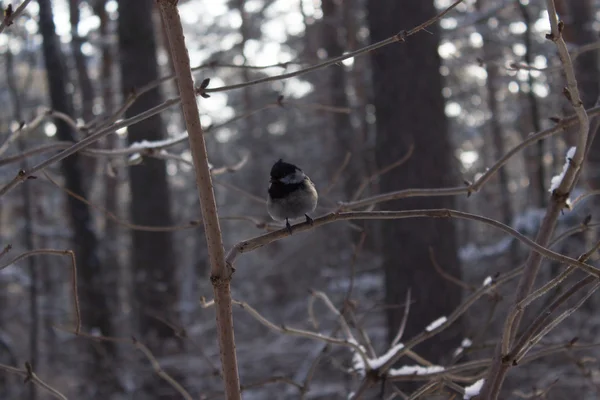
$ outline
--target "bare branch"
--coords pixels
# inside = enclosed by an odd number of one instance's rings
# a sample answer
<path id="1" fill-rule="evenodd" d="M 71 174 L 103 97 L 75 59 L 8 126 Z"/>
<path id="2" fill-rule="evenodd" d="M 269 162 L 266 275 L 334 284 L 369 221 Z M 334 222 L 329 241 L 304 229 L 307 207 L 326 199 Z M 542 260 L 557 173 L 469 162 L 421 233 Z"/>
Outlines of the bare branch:
<path id="1" fill-rule="evenodd" d="M 439 14 L 425 22 L 407 31 L 401 31 L 397 34 L 387 39 L 362 48 L 355 51 L 349 52 L 316 65 L 292 72 L 263 78 L 248 82 L 232 85 L 213 88 L 200 88 L 196 89 L 196 94 L 199 95 L 209 93 L 220 92 L 239 89 L 264 83 L 282 80 L 307 74 L 323 68 L 337 64 L 345 60 L 366 54 L 370 52 L 391 44 L 401 42 L 405 42 L 406 38 L 414 35 L 440 20 L 464 0 L 455 0 L 452 4 Z"/>
<path id="2" fill-rule="evenodd" d="M 75 331 L 78 332 L 81 330 L 81 318 L 79 301 L 77 287 L 77 270 L 75 254 L 72 250 L 41 249 L 36 249 L 23 253 L 9 261 L 0 265 L 0 270 L 7 268 L 9 266 L 29 257 L 39 255 L 48 255 L 69 256 L 71 260 L 71 266 L 72 272 L 71 280 L 75 317 Z"/>
<path id="3" fill-rule="evenodd" d="M 223 378 L 226 396 L 230 400 L 236 400 L 241 399 L 239 376 L 235 346 L 230 285 L 232 274 L 226 265 L 218 213 L 212 182 L 203 130 L 200 121 L 194 90 L 189 57 L 185 42 L 181 21 L 177 7 L 177 1 L 169 0 L 159 0 L 158 4 L 167 34 L 181 100 L 181 104 L 189 137 L 189 141 L 192 155 L 208 250 L 211 267 L 211 280 L 214 292 L 216 305 L 216 318 Z"/>
<path id="4" fill-rule="evenodd" d="M 450 209 L 429 209 L 425 210 L 384 211 L 358 212 L 335 212 L 316 219 L 311 223 L 303 223 L 294 225 L 293 231 L 297 233 L 338 221 L 362 219 L 375 219 L 379 220 L 413 218 L 455 218 L 476 221 L 486 224 L 502 231 L 514 237 L 542 256 L 570 265 L 577 267 L 596 277 L 600 277 L 600 270 L 590 265 L 547 249 L 517 231 L 498 221 L 486 217 Z M 228 253 L 226 257 L 227 267 L 233 270 L 233 264 L 239 255 L 252 251 L 290 235 L 286 228 L 277 231 L 268 233 L 236 244 Z"/>
<path id="5" fill-rule="evenodd" d="M 264 326 L 276 332 L 321 341 L 346 347 L 353 349 L 362 358 L 363 362 L 367 363 L 368 358 L 362 347 L 356 341 L 339 339 L 316 332 L 288 327 L 284 325 L 280 326 L 276 325 L 265 318 L 255 309 L 248 304 L 248 303 L 235 300 L 231 302 L 244 310 Z M 201 299 L 201 307 L 207 308 L 215 305 L 214 300 L 208 301 Z"/>
<path id="6" fill-rule="evenodd" d="M 166 372 L 162 369 L 160 365 L 150 350 L 145 345 L 140 342 L 134 337 L 132 337 L 133 345 L 144 354 L 145 357 L 147 358 L 156 374 L 170 384 L 184 399 L 189 400 L 193 400 L 193 397 L 174 379 Z"/>
<path id="7" fill-rule="evenodd" d="M 551 29 L 551 33 L 545 36 L 556 44 L 566 78 L 567 84 L 563 92 L 574 109 L 579 126 L 579 131 L 575 153 L 568 161 L 559 183 L 552 193 L 552 200 L 548 206 L 536 239 L 540 246 L 546 246 L 549 242 L 554 231 L 559 214 L 567 203 L 568 195 L 576 183 L 587 152 L 588 137 L 590 130 L 589 117 L 582 103 L 577 86 L 573 64 L 565 42 L 562 36 L 563 23 L 558 21 L 554 0 L 546 0 Z M 516 335 L 521 319 L 522 313 L 517 311 L 513 320 L 507 319 L 503 330 L 502 345 L 497 347 L 489 374 L 485 381 L 481 394 L 486 399 L 495 400 L 498 396 L 507 373 L 510 366 L 503 362 L 502 349 L 512 341 Z M 536 253 L 530 253 L 524 272 L 519 284 L 515 298 L 511 307 L 511 313 L 516 311 L 519 303 L 528 296 L 536 278 L 541 262 L 541 257 Z"/>
<path id="8" fill-rule="evenodd" d="M 12 10 L 12 5 L 9 5 L 4 11 L 4 16 L 3 20 L 0 24 L 0 34 L 5 30 L 5 28 L 13 24 L 14 20 L 23 13 L 28 4 L 32 0 L 24 0 L 15 11 Z"/>
<path id="9" fill-rule="evenodd" d="M 2 364 L 0 364 L 0 370 L 3 370 L 9 373 L 16 374 L 24 377 L 24 383 L 30 382 L 48 391 L 54 398 L 62 400 L 67 400 L 67 397 L 51 386 L 39 378 L 33 371 L 31 364 L 28 362 L 25 363 L 25 368 L 21 369 Z"/>
<path id="10" fill-rule="evenodd" d="M 99 131 L 94 133 L 61 152 L 26 171 L 19 171 L 12 180 L 0 189 L 0 197 L 6 194 L 38 171 L 75 153 L 115 131 L 141 121 L 159 113 L 180 102 L 180 98 L 173 98 L 134 117 L 103 127 Z M 240 84 L 215 88 L 201 88 L 194 94 L 199 96 L 211 92 L 218 92 L 243 88 L 249 86 L 267 82 L 281 80 L 309 73 L 338 63 L 343 60 L 366 54 L 371 51 L 393 43 L 402 42 L 407 38 L 425 29 L 442 18 L 464 0 L 456 0 L 451 6 L 436 16 L 422 24 L 408 31 L 403 31 L 385 40 L 329 60 L 320 64 L 287 74 L 278 75 Z M 192 78 L 188 62 L 187 74 Z M 127 108 L 128 103 L 122 107 L 121 114 Z M 170 0 L 159 0 L 165 2 Z"/>

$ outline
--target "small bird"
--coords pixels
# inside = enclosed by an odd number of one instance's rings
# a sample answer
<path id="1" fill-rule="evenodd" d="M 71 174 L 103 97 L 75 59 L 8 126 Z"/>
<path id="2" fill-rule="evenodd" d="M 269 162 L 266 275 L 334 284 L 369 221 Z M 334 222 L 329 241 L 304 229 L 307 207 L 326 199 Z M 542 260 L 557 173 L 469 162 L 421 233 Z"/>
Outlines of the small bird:
<path id="1" fill-rule="evenodd" d="M 315 210 L 318 200 L 318 194 L 313 183 L 310 179 L 301 169 L 294 165 L 279 159 L 273 166 L 270 173 L 270 183 L 268 191 L 267 208 L 268 212 L 273 219 L 279 221 L 285 220 L 287 230 L 291 234 L 292 230 L 289 220 L 299 218 L 305 216 L 308 223 L 312 224 L 314 220 L 307 214 Z"/>

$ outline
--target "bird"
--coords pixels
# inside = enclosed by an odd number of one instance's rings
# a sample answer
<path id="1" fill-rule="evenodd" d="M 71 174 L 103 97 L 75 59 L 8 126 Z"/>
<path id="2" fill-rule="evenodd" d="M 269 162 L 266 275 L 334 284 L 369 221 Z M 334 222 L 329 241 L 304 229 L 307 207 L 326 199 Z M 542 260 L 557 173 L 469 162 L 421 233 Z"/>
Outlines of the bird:
<path id="1" fill-rule="evenodd" d="M 313 224 L 313 219 L 307 214 L 314 211 L 317 205 L 318 199 L 318 194 L 314 184 L 306 174 L 297 166 L 279 159 L 271 168 L 270 177 L 270 184 L 268 189 L 267 210 L 270 216 L 277 221 L 286 221 L 286 228 L 291 235 L 292 229 L 288 219 L 295 219 L 305 217 L 307 223 Z"/>

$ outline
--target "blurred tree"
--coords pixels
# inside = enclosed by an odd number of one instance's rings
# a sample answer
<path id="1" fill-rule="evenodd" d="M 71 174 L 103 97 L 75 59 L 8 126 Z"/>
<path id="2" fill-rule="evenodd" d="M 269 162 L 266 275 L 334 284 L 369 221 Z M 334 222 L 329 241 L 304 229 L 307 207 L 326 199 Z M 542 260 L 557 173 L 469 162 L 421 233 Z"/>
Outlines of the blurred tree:
<path id="1" fill-rule="evenodd" d="M 113 335 L 113 329 L 110 310 L 104 291 L 105 286 L 104 277 L 108 271 L 101 266 L 98 254 L 98 240 L 94 230 L 93 221 L 87 205 L 71 196 L 67 196 L 68 213 L 73 230 L 74 249 L 77 261 L 82 320 L 87 330 L 97 330 L 104 335 Z M 60 46 L 60 42 L 56 32 L 50 0 L 38 0 L 39 8 L 39 28 L 43 38 L 43 51 L 51 105 L 54 110 L 70 115 L 75 114 L 71 96 L 67 93 L 68 73 Z M 92 356 L 88 370 L 91 380 L 83 386 L 86 391 L 93 390 L 94 395 L 105 399 L 117 386 L 114 367 L 111 362 L 116 353 L 114 343 L 85 341 Z M 81 196 L 86 197 L 80 157 L 77 153 L 61 161 L 61 167 L 67 189 Z M 61 119 L 56 119 L 57 139 L 64 141 L 75 141 L 75 135 L 70 125 Z"/>
<path id="2" fill-rule="evenodd" d="M 557 10 L 565 25 L 563 36 L 570 45 L 582 46 L 591 44 L 597 40 L 597 34 L 592 27 L 595 20 L 594 7 L 591 0 L 583 0 L 572 2 L 562 0 L 557 2 Z M 586 108 L 592 107 L 598 99 L 600 92 L 600 76 L 597 51 L 587 51 L 577 56 L 573 62 L 576 69 L 576 76 L 582 100 Z M 585 170 L 586 181 L 592 190 L 600 190 L 600 140 L 597 136 L 592 144 L 588 160 L 588 166 Z"/>
<path id="3" fill-rule="evenodd" d="M 364 137 L 359 127 L 355 128 L 352 123 L 350 113 L 337 112 L 332 114 L 328 120 L 330 126 L 329 130 L 332 134 L 327 136 L 326 146 L 331 150 L 327 168 L 332 171 L 337 171 L 345 164 L 339 183 L 342 199 L 350 200 L 353 196 L 365 177 L 364 160 Z M 347 32 L 352 26 L 353 21 L 346 15 L 347 9 L 353 7 L 358 8 L 356 4 L 347 2 L 343 4 L 338 0 L 323 0 L 321 4 L 323 15 L 321 23 L 323 47 L 327 54 L 328 59 L 342 55 L 347 47 L 350 36 Z M 329 81 L 329 90 L 324 92 L 328 95 L 322 102 L 343 109 L 350 109 L 351 105 L 349 98 L 348 91 L 350 80 L 353 86 L 358 84 L 348 72 L 342 62 L 327 69 Z M 374 224 L 367 221 L 356 221 L 355 224 L 368 231 L 372 231 Z M 367 243 L 369 248 L 374 248 L 374 236 L 369 233 Z M 353 228 L 353 240 L 357 242 L 362 234 Z M 345 159 L 349 155 L 349 162 Z"/>
<path id="4" fill-rule="evenodd" d="M 77 0 L 69 0 L 69 4 L 71 31 L 71 39 L 70 44 L 73 55 L 77 78 L 79 86 L 81 105 L 81 109 L 79 115 L 86 121 L 91 121 L 94 115 L 93 111 L 94 101 L 94 88 L 88 72 L 87 62 L 82 50 L 82 45 L 86 42 L 86 38 L 79 35 L 78 30 L 80 19 L 80 7 L 81 1 Z"/>
<path id="5" fill-rule="evenodd" d="M 498 100 L 498 95 L 501 85 L 501 76 L 499 68 L 503 59 L 502 51 L 502 47 L 493 41 L 493 31 L 486 27 L 481 31 L 483 39 L 483 58 L 487 75 L 486 84 L 487 95 L 486 99 L 490 114 L 488 123 L 486 127 L 491 132 L 493 159 L 498 161 L 505 153 L 505 133 L 501 121 L 502 110 L 502 105 Z M 513 222 L 514 214 L 511 194 L 509 190 L 509 175 L 508 168 L 501 168 L 498 172 L 497 176 L 499 185 L 495 187 L 486 187 L 485 190 L 493 190 L 496 198 L 491 199 L 495 204 L 500 203 L 501 221 L 505 224 L 510 226 Z M 518 249 L 517 242 L 513 240 L 509 253 L 510 259 L 512 264 L 518 263 Z M 485 10 L 488 3 L 484 0 L 479 0 L 476 4 L 477 11 L 481 11 Z M 537 106 L 534 97 L 532 106 Z M 540 165 L 542 160 L 538 158 Z M 547 195 L 544 191 L 543 195 Z"/>
<path id="6" fill-rule="evenodd" d="M 352 157 L 350 163 L 343 172 L 343 191 L 346 198 L 350 198 L 360 183 L 361 176 L 356 173 L 360 162 L 360 154 L 356 148 L 356 139 L 351 123 L 349 114 L 343 113 L 333 113 L 330 119 L 332 123 L 331 130 L 334 134 L 330 136 L 330 145 L 332 149 L 329 168 L 334 171 L 341 166 L 348 152 Z M 342 55 L 344 51 L 341 4 L 335 0 L 322 0 L 323 17 L 322 22 L 322 42 L 328 58 L 332 58 Z M 329 74 L 329 98 L 323 102 L 341 108 L 349 108 L 349 101 L 346 93 L 347 81 L 347 76 L 344 65 L 341 63 L 326 70 Z"/>
<path id="7" fill-rule="evenodd" d="M 565 25 L 562 35 L 567 43 L 578 46 L 588 45 L 597 41 L 598 35 L 593 26 L 595 19 L 595 13 L 596 8 L 591 0 L 584 0 L 574 1 L 560 0 L 556 2 L 557 10 Z M 577 77 L 579 90 L 585 107 L 592 107 L 598 98 L 600 90 L 600 80 L 598 68 L 598 55 L 597 51 L 588 51 L 577 55 L 574 61 Z"/>
<path id="8" fill-rule="evenodd" d="M 544 164 L 545 146 L 546 141 L 541 140 L 536 143 L 535 147 L 532 146 L 525 150 L 525 159 L 530 181 L 529 189 L 536 205 L 541 208 L 545 207 L 547 202 L 548 196 L 546 185 L 546 176 Z M 539 102 L 534 89 L 535 81 L 534 77 L 531 71 L 527 71 L 527 82 L 529 89 L 525 92 L 521 89 L 520 93 L 522 97 L 527 99 L 527 106 L 526 111 L 520 114 L 520 122 L 525 126 L 519 130 L 524 141 L 531 132 L 538 132 L 542 129 L 541 122 Z M 526 5 L 518 1 L 518 5 L 526 28 L 524 34 L 524 43 L 525 49 L 524 60 L 527 65 L 533 65 L 534 56 L 533 43 L 534 45 L 532 28 L 535 22 L 530 15 L 530 11 Z"/>
<path id="9" fill-rule="evenodd" d="M 132 234 L 131 264 L 133 276 L 136 316 L 141 338 L 156 356 L 166 355 L 168 343 L 165 339 L 174 337 L 172 329 L 155 317 L 168 318 L 174 317 L 178 299 L 177 270 L 171 232 L 149 232 L 135 229 Z M 129 96 L 134 89 L 159 78 L 159 74 L 156 55 L 157 51 L 152 14 L 154 2 L 150 0 L 119 0 L 119 13 L 118 28 L 122 90 L 125 97 Z M 172 225 L 171 202 L 164 160 L 145 158 L 143 164 L 129 167 L 131 196 L 130 211 L 133 224 L 164 226 Z M 163 122 L 160 115 L 156 115 L 128 128 L 128 144 L 145 140 L 159 140 L 165 137 Z M 158 87 L 139 97 L 126 113 L 126 117 L 132 117 L 157 105 L 163 101 L 161 93 Z M 152 376 L 151 383 L 157 385 L 163 385 L 160 390 L 170 394 L 172 389 L 166 382 Z"/>
<path id="10" fill-rule="evenodd" d="M 39 328 L 40 324 L 39 317 L 38 290 L 39 282 L 38 271 L 32 256 L 27 261 L 27 266 L 30 279 L 29 296 L 29 308 L 30 322 L 29 331 L 29 361 L 34 368 L 39 368 Z M 5 56 L 6 78 L 12 102 L 14 121 L 24 121 L 21 95 L 19 91 L 18 83 L 19 81 L 14 70 L 14 56 L 9 46 L 6 50 Z M 35 247 L 33 230 L 32 189 L 31 185 L 21 185 L 23 216 L 24 220 L 23 235 L 24 248 L 28 251 L 32 251 Z M 33 387 L 29 387 L 29 399 L 33 400 L 37 399 L 37 388 Z M 19 138 L 18 145 L 20 151 L 25 151 L 25 144 L 23 138 Z M 23 171 L 29 168 L 27 160 L 22 160 L 20 167 Z M 4 395 L 8 397 L 6 393 Z"/>
<path id="11" fill-rule="evenodd" d="M 404 43 L 390 46 L 374 51 L 371 56 L 377 136 L 377 160 L 380 169 L 404 156 L 413 143 L 414 155 L 402 166 L 381 177 L 380 191 L 387 192 L 407 188 L 431 188 L 457 186 L 457 178 L 453 147 L 450 140 L 442 93 L 443 83 L 439 72 L 441 61 L 437 50 L 440 38 L 438 24 L 433 24 L 424 32 L 410 38 Z M 448 314 L 461 302 L 460 289 L 435 272 L 429 250 L 431 246 L 437 261 L 446 272 L 457 277 L 462 276 L 457 254 L 457 241 L 453 223 L 449 220 L 426 218 L 382 223 L 383 268 L 385 272 L 386 302 L 389 306 L 403 305 L 407 291 L 411 290 L 413 301 L 404 337 L 422 332 L 429 323 Z M 367 2 L 369 28 L 372 42 L 377 42 L 423 22 L 435 15 L 434 1 L 402 2 L 390 2 L 383 8 L 378 0 L 371 0 Z M 435 363 L 447 354 L 462 328 L 460 323 L 446 333 L 428 340 L 426 345 L 418 349 L 418 353 Z M 453 208 L 453 197 L 420 197 L 397 201 L 389 205 L 389 209 Z M 387 314 L 390 340 L 396 335 L 403 316 L 403 307 L 390 307 Z"/>

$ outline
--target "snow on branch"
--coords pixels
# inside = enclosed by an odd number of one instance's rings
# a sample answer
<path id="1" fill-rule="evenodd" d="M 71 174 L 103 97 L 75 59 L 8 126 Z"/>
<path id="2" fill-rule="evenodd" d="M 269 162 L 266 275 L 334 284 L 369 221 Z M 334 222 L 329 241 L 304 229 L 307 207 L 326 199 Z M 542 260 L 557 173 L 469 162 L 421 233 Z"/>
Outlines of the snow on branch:
<path id="1" fill-rule="evenodd" d="M 437 365 L 427 366 L 411 365 L 413 366 L 405 365 L 399 368 L 391 369 L 388 372 L 388 376 L 394 376 L 417 375 L 425 375 L 442 372 L 445 370 L 444 367 Z"/>
<path id="2" fill-rule="evenodd" d="M 571 147 L 566 154 L 566 161 L 564 165 L 561 173 L 552 177 L 550 186 L 549 191 L 551 193 L 555 191 L 560 185 L 567 171 L 574 156 L 576 151 L 576 147 Z"/>
<path id="3" fill-rule="evenodd" d="M 479 395 L 480 392 L 483 386 L 485 379 L 480 379 L 473 384 L 464 388 L 465 392 L 463 399 L 468 400 L 475 396 Z"/>
<path id="4" fill-rule="evenodd" d="M 447 318 L 446 316 L 442 316 L 434 321 L 428 325 L 425 329 L 428 332 L 430 332 L 436 329 L 442 325 L 446 322 L 447 322 Z"/>

